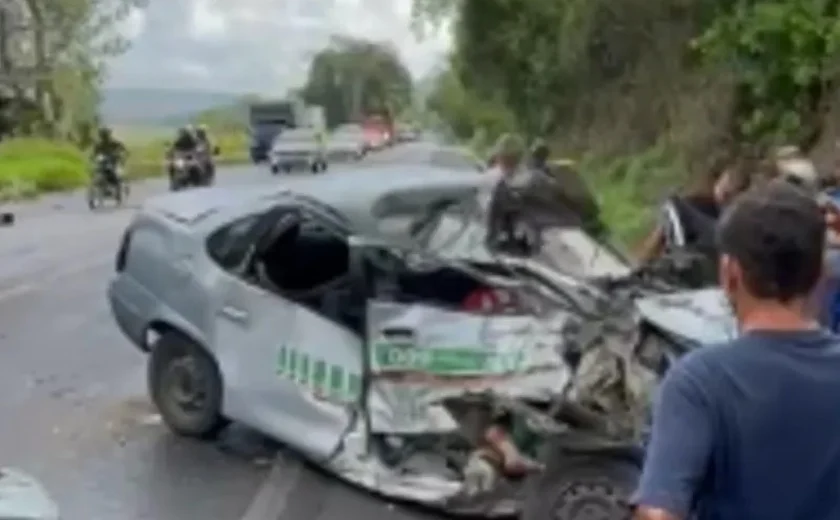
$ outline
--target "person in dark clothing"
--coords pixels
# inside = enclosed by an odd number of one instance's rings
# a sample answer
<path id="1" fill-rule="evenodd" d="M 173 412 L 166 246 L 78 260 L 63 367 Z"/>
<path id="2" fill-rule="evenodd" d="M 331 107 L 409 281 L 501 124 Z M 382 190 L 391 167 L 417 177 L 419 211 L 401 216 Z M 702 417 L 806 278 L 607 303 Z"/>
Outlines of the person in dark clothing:
<path id="1" fill-rule="evenodd" d="M 95 157 L 101 154 L 109 163 L 109 167 L 104 168 L 100 173 L 106 176 L 106 180 L 112 184 L 116 184 L 120 182 L 120 172 L 121 166 L 127 154 L 127 149 L 123 143 L 114 137 L 112 131 L 108 128 L 100 128 L 98 136 L 98 140 L 94 143 L 91 154 Z"/>
<path id="2" fill-rule="evenodd" d="M 201 152 L 206 174 L 211 182 L 215 175 L 214 151 L 214 147 L 208 133 L 206 126 L 200 125 L 195 132 L 197 147 Z"/>
<path id="3" fill-rule="evenodd" d="M 734 165 L 720 160 L 695 187 L 686 194 L 669 197 L 663 206 L 658 225 L 645 240 L 638 255 L 639 263 L 645 264 L 657 258 L 670 248 L 690 248 L 714 258 L 714 227 L 722 207 L 726 205 L 734 196 L 743 191 L 749 186 L 750 177 L 745 172 L 746 165 Z"/>
<path id="4" fill-rule="evenodd" d="M 726 344 L 704 346 L 682 357 L 670 368 L 658 390 L 643 472 L 632 500 L 635 520 L 788 520 L 835 520 L 840 518 L 840 374 L 840 338 L 820 328 L 809 311 L 809 299 L 821 275 L 826 238 L 826 220 L 814 197 L 786 183 L 771 183 L 742 194 L 724 212 L 718 224 L 720 282 L 740 329 L 739 337 Z"/>
<path id="5" fill-rule="evenodd" d="M 178 130 L 175 140 L 172 145 L 172 152 L 182 152 L 187 153 L 195 151 L 199 143 L 194 132 L 185 127 Z"/>
<path id="6" fill-rule="evenodd" d="M 98 135 L 98 139 L 94 144 L 92 151 L 94 155 L 102 154 L 110 158 L 119 159 L 123 158 L 127 150 L 124 144 L 113 136 L 112 131 L 108 128 L 101 128 Z"/>

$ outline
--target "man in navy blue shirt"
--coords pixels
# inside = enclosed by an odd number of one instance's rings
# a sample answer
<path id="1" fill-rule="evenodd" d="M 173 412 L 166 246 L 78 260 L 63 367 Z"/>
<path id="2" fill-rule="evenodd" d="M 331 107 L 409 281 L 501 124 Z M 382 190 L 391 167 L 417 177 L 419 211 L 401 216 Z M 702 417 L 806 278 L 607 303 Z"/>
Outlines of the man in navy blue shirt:
<path id="1" fill-rule="evenodd" d="M 774 183 L 743 194 L 723 214 L 718 225 L 720 282 L 739 323 L 742 335 L 731 343 L 701 348 L 680 359 L 667 373 L 655 402 L 652 431 L 643 474 L 633 501 L 637 520 L 840 520 L 840 339 L 820 329 L 809 313 L 808 299 L 821 276 L 827 224 L 814 198 L 788 183 Z"/>

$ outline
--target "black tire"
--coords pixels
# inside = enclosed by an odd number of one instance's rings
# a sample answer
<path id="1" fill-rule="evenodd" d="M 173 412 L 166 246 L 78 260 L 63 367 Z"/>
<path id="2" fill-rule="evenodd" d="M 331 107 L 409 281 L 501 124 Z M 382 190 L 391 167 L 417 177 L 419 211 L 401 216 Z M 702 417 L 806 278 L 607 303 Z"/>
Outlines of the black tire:
<path id="1" fill-rule="evenodd" d="M 277 165 L 271 165 L 270 168 L 272 175 L 277 175 L 280 171 L 280 167 Z"/>
<path id="2" fill-rule="evenodd" d="M 567 452 L 549 459 L 545 471 L 528 483 L 520 520 L 628 520 L 633 516 L 628 500 L 634 489 L 641 471 L 639 463 L 631 459 L 611 454 Z"/>
<path id="3" fill-rule="evenodd" d="M 175 433 L 182 436 L 205 439 L 214 439 L 230 423 L 221 414 L 223 383 L 217 364 L 208 352 L 181 334 L 171 332 L 163 335 L 153 348 L 148 361 L 148 381 L 149 393 L 165 424 Z M 200 394 L 192 396 L 197 402 L 183 403 L 189 397 L 178 392 Z M 193 393 L 183 389 L 183 386 L 192 386 Z"/>

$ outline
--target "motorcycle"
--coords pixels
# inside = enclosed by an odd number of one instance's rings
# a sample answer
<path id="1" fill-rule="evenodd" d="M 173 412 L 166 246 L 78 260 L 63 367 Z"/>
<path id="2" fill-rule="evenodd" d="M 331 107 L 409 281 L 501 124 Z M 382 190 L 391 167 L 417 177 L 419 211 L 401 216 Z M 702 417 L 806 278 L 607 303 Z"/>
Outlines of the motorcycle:
<path id="1" fill-rule="evenodd" d="M 205 167 L 197 152 L 175 152 L 172 156 L 170 162 L 170 191 L 177 191 L 191 187 L 199 187 L 207 185 L 207 176 L 205 173 Z"/>
<path id="2" fill-rule="evenodd" d="M 117 159 L 101 154 L 97 154 L 94 158 L 93 174 L 87 192 L 87 201 L 89 209 L 93 210 L 103 205 L 106 199 L 113 199 L 118 206 L 122 204 L 129 194 L 129 188 L 127 184 L 123 182 L 119 173 L 119 165 Z"/>
<path id="3" fill-rule="evenodd" d="M 213 185 L 215 178 L 215 172 L 214 157 L 220 154 L 220 150 L 218 146 L 211 149 L 206 146 L 200 145 L 197 152 L 199 158 L 204 169 L 204 185 L 209 186 Z"/>

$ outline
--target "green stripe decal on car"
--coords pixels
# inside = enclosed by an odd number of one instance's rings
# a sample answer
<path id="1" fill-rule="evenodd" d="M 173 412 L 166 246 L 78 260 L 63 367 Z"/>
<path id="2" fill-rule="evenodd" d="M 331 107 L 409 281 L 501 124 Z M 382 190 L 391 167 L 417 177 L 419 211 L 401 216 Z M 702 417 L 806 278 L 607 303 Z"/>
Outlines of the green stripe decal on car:
<path id="1" fill-rule="evenodd" d="M 294 383 L 305 387 L 316 395 L 324 399 L 342 402 L 356 402 L 361 394 L 361 374 L 353 374 L 339 366 L 330 364 L 322 359 L 313 358 L 306 354 L 282 345 L 278 350 L 275 370 L 277 375 Z"/>
<path id="2" fill-rule="evenodd" d="M 521 369 L 524 362 L 524 355 L 523 351 L 505 352 L 496 352 L 486 348 L 463 347 L 443 348 L 418 348 L 401 344 L 380 343 L 374 345 L 372 351 L 373 359 L 372 363 L 374 371 L 408 371 L 421 372 L 444 375 L 485 374 L 502 374 Z"/>

